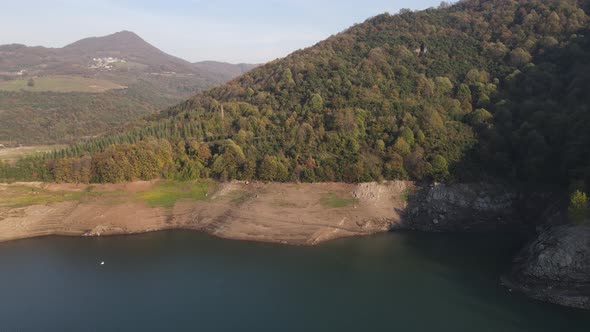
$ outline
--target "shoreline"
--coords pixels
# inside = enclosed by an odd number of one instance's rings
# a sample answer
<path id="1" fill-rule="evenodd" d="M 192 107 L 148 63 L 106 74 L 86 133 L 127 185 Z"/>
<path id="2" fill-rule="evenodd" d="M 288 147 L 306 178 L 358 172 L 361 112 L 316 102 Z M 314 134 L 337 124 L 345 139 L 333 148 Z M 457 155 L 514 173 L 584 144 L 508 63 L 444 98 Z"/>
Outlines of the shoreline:
<path id="1" fill-rule="evenodd" d="M 191 182 L 160 181 L 91 185 L 36 183 L 0 184 L 0 242 L 47 236 L 123 236 L 173 230 L 196 231 L 223 239 L 260 242 L 284 245 L 311 246 L 340 238 L 364 236 L 395 230 L 465 233 L 475 232 L 520 231 L 531 228 L 518 212 L 516 194 L 505 187 L 491 184 L 439 184 L 421 185 L 407 181 L 389 181 L 381 183 L 272 183 L 237 181 L 222 183 L 207 180 Z M 587 307 L 587 294 L 569 286 L 558 294 L 520 289 L 531 297 L 568 306 Z M 526 260 L 525 268 L 534 267 L 539 253 L 525 251 L 519 252 Z M 555 240 L 547 247 L 561 253 L 564 249 L 554 243 L 570 243 Z M 585 246 L 577 245 L 564 248 L 575 251 Z M 572 293 L 576 296 L 573 300 L 563 294 Z M 542 265 L 537 268 L 550 268 L 554 265 Z"/>
<path id="2" fill-rule="evenodd" d="M 171 204 L 164 202 L 164 206 L 153 205 L 153 196 L 158 194 L 163 181 L 150 181 L 86 186 L 65 184 L 27 183 L 2 184 L 0 190 L 0 211 L 0 242 L 43 236 L 91 236 L 128 235 L 167 230 L 179 230 L 198 231 L 221 238 L 292 245 L 314 245 L 338 238 L 368 235 L 387 231 L 402 220 L 401 212 L 407 207 L 406 192 L 414 186 L 412 182 L 398 181 L 362 184 L 328 183 L 274 183 L 248 182 L 210 183 L 203 199 L 180 198 Z M 19 200 L 34 204 L 19 204 Z M 156 201 L 165 197 L 156 196 Z M 195 188 L 203 183 L 195 183 Z M 38 203 L 47 200 L 45 204 Z"/>

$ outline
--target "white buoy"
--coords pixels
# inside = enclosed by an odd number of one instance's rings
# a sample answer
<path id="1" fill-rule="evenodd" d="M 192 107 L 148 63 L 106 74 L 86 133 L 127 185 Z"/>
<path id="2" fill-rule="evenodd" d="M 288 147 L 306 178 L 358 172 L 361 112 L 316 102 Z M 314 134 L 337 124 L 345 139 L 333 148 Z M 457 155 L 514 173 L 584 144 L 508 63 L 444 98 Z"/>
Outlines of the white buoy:
<path id="1" fill-rule="evenodd" d="M 101 266 L 105 265 L 105 262 L 103 261 L 102 260 L 100 264 Z"/>

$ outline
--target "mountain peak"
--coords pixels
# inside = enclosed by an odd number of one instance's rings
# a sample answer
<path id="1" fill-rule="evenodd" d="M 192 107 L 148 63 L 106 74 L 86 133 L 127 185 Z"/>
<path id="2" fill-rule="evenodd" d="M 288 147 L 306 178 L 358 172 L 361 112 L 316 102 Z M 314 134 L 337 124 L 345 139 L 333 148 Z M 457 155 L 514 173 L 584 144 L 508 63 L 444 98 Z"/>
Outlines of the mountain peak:
<path id="1" fill-rule="evenodd" d="M 102 37 L 97 37 L 99 38 L 116 40 L 127 41 L 131 41 L 142 42 L 147 44 L 148 43 L 137 34 L 131 31 L 125 30 L 121 30 L 123 31 L 116 32 L 112 34 Z"/>
<path id="2" fill-rule="evenodd" d="M 118 50 L 131 48 L 136 49 L 139 47 L 144 48 L 155 48 L 133 32 L 124 30 L 106 36 L 85 38 L 68 45 L 63 48 L 68 49 L 80 49 L 84 50 L 93 49 L 106 51 L 107 50 Z"/>
<path id="3" fill-rule="evenodd" d="M 117 35 L 125 35 L 129 36 L 138 37 L 139 39 L 139 36 L 135 33 L 131 31 L 127 30 L 123 30 L 114 33 L 110 35 L 112 36 Z"/>

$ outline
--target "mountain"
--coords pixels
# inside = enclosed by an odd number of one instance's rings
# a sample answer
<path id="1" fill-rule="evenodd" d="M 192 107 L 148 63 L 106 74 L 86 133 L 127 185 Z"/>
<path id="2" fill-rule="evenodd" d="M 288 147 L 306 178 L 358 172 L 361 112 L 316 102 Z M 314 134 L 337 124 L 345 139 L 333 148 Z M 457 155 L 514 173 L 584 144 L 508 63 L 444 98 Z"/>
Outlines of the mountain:
<path id="1" fill-rule="evenodd" d="M 122 31 L 107 36 L 86 38 L 61 48 L 29 47 L 17 44 L 0 46 L 0 144 L 39 144 L 76 142 L 81 139 L 111 132 L 136 120 L 179 102 L 198 92 L 230 80 L 245 72 L 248 65 L 237 65 L 233 71 L 231 64 L 224 67 L 206 66 L 196 66 L 189 62 L 165 53 L 132 32 Z"/>
<path id="2" fill-rule="evenodd" d="M 277 181 L 368 181 L 386 179 L 404 179 L 445 181 L 482 179 L 487 176 L 513 181 L 584 188 L 590 184 L 589 99 L 585 92 L 590 76 L 590 39 L 587 1 L 493 0 L 466 0 L 453 5 L 418 12 L 404 11 L 396 15 L 379 15 L 315 45 L 257 68 L 226 84 L 199 94 L 121 135 L 110 136 L 79 145 L 44 158 L 60 160 L 59 167 L 47 160 L 36 173 L 58 181 L 71 181 L 79 178 L 75 170 L 91 164 L 92 181 L 110 182 L 159 176 L 186 179 L 209 177 L 224 179 L 259 179 Z M 35 168 L 38 163 L 22 164 L 20 171 L 26 175 L 25 165 Z M 151 155 L 143 160 L 136 155 Z"/>
<path id="3" fill-rule="evenodd" d="M 103 68 L 93 68 L 95 58 L 113 58 L 132 64 L 137 64 L 141 66 L 122 66 L 126 70 L 157 72 L 176 72 L 184 74 L 196 74 L 201 75 L 203 79 L 208 79 L 207 75 L 198 71 L 187 61 L 167 54 L 147 42 L 133 32 L 123 31 L 106 36 L 100 37 L 93 37 L 80 40 L 61 48 L 29 47 L 17 44 L 0 46 L 0 71 L 7 73 L 23 70 L 31 74 L 92 74 Z"/>
<path id="4" fill-rule="evenodd" d="M 163 52 L 145 41 L 133 32 L 126 31 L 122 31 L 111 35 L 103 37 L 99 37 L 87 38 L 68 45 L 63 48 L 64 56 L 74 58 L 85 58 L 91 61 L 90 57 L 105 57 L 122 58 L 129 62 L 138 63 L 149 66 L 150 70 L 157 71 L 177 72 L 186 74 L 193 72 L 197 73 L 188 61 L 169 55 Z"/>

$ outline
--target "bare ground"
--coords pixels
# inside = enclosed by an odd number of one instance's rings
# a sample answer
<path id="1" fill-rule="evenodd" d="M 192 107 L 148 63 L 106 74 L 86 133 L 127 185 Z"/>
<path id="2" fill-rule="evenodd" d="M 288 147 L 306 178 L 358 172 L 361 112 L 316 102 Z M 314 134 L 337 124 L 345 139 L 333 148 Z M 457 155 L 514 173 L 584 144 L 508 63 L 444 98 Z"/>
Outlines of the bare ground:
<path id="1" fill-rule="evenodd" d="M 39 183 L 0 185 L 0 241 L 50 235 L 93 236 L 140 233 L 168 229 L 182 229 L 197 230 L 223 238 L 304 245 L 313 245 L 336 238 L 365 235 L 387 231 L 391 224 L 401 221 L 398 212 L 405 208 L 404 193 L 414 185 L 409 182 L 396 181 L 381 183 L 348 184 L 338 183 L 317 183 L 313 184 L 244 182 L 234 182 L 218 184 L 217 189 L 205 201 L 179 200 L 172 208 L 150 207 L 143 202 L 131 199 L 114 200 L 99 195 L 91 200 L 57 202 L 16 207 L 1 204 L 4 196 L 7 202 L 13 186 L 28 186 L 58 193 L 89 190 L 88 185 L 46 184 Z M 111 192 L 116 191 L 130 194 L 147 190 L 155 185 L 155 181 L 91 186 L 92 192 Z M 327 194 L 340 198 L 347 203 L 332 207 L 323 200 Z"/>

